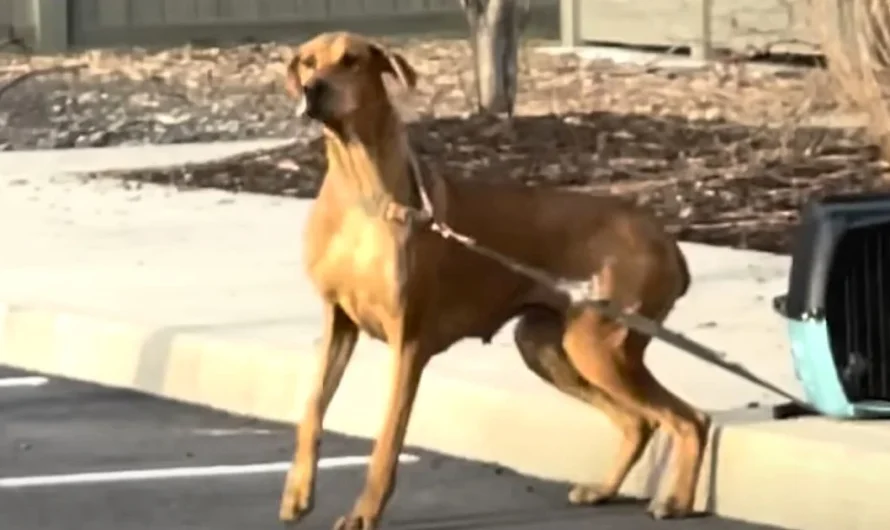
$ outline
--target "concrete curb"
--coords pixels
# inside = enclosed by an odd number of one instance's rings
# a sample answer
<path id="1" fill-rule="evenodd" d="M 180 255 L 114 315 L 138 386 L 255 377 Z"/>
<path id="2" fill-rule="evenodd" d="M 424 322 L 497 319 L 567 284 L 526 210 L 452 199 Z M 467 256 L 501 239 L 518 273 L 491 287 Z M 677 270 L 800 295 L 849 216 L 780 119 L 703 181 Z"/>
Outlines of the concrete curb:
<path id="1" fill-rule="evenodd" d="M 0 304 L 0 363 L 41 373 L 130 389 L 246 415 L 287 422 L 298 420 L 314 369 L 314 358 L 259 343 L 229 341 L 192 333 L 25 306 Z M 781 421 L 725 421 L 713 431 L 699 489 L 699 507 L 729 517 L 790 528 L 821 530 L 881 528 L 890 520 L 890 506 L 874 493 L 890 486 L 890 432 L 885 423 L 845 423 L 819 418 Z M 617 434 L 599 415 L 541 384 L 540 393 L 464 380 L 429 369 L 422 384 L 408 436 L 408 444 L 467 458 L 494 462 L 528 474 L 556 480 L 597 482 L 614 451 Z M 388 389 L 387 358 L 360 346 L 329 413 L 325 428 L 347 434 L 373 438 L 378 430 Z M 655 440 L 626 483 L 625 493 L 634 496 L 652 496 L 655 481 L 644 480 L 651 470 L 656 478 L 664 473 L 666 442 L 660 437 Z"/>
<path id="2" fill-rule="evenodd" d="M 195 142 L 176 144 L 156 144 L 103 147 L 90 147 L 0 152 L 0 166 L 4 178 L 28 177 L 37 174 L 53 175 L 68 174 L 80 174 L 93 171 L 128 170 L 169 167 L 185 164 L 208 162 L 223 157 L 280 146 L 290 142 L 291 138 L 263 138 L 259 139 L 211 142 Z"/>

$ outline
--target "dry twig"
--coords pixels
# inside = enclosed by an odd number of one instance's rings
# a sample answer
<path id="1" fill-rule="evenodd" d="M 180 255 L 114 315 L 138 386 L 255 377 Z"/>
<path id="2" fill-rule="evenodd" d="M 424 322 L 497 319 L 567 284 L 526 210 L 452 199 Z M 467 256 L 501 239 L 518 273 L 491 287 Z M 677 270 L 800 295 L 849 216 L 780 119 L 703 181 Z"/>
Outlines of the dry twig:
<path id="1" fill-rule="evenodd" d="M 19 75 L 0 87 L 0 100 L 4 94 L 16 86 L 32 78 L 53 73 L 68 72 L 73 72 L 86 67 L 87 65 L 83 63 L 79 64 L 71 65 L 58 65 L 50 67 L 32 70 Z"/>

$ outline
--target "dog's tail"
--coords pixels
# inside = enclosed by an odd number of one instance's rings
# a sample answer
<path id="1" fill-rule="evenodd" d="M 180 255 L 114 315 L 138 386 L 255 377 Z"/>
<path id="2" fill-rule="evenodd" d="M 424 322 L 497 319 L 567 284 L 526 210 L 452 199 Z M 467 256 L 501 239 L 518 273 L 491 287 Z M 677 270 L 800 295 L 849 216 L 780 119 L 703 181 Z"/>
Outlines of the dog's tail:
<path id="1" fill-rule="evenodd" d="M 604 259 L 599 271 L 593 276 L 593 283 L 594 297 L 599 299 L 615 301 L 616 288 L 615 271 L 618 265 L 616 259 L 609 257 Z M 641 303 L 639 300 L 635 300 L 631 303 L 621 308 L 627 312 L 635 312 L 639 310 Z"/>

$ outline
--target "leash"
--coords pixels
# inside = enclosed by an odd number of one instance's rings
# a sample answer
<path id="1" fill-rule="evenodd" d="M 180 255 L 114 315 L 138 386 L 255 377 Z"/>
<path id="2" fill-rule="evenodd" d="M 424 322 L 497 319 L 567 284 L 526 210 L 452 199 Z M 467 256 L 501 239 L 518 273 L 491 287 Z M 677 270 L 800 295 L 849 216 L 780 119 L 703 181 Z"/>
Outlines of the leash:
<path id="1" fill-rule="evenodd" d="M 540 269 L 526 265 L 510 257 L 479 244 L 474 238 L 456 231 L 442 221 L 436 219 L 433 206 L 421 174 L 421 168 L 414 154 L 409 149 L 410 171 L 421 198 L 421 210 L 411 209 L 413 219 L 425 225 L 445 239 L 454 240 L 469 250 L 498 262 L 514 272 L 525 276 L 557 292 L 567 295 L 573 304 L 584 304 L 642 334 L 661 340 L 698 359 L 724 370 L 757 386 L 789 400 L 803 411 L 813 411 L 812 406 L 789 392 L 759 377 L 740 364 L 727 360 L 725 355 L 668 328 L 657 321 L 648 318 L 636 312 L 628 312 L 608 300 L 593 298 L 594 282 L 561 280 Z"/>

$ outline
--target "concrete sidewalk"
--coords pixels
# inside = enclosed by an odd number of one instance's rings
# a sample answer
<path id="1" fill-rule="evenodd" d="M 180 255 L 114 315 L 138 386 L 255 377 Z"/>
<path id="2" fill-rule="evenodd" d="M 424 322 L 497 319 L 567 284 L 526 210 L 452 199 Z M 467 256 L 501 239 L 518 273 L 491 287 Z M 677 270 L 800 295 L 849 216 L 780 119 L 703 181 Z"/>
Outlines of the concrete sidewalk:
<path id="1" fill-rule="evenodd" d="M 206 146 L 158 146 L 82 154 L 55 152 L 52 157 L 0 152 L 0 302 L 0 363 L 143 391 L 270 419 L 297 420 L 314 365 L 313 344 L 320 332 L 319 304 L 302 271 L 300 241 L 309 201 L 213 191 L 178 192 L 153 185 L 129 190 L 114 181 L 84 181 L 62 172 L 186 162 L 272 145 L 271 142 Z M 411 444 L 469 458 L 495 461 L 527 473 L 564 480 L 597 481 L 612 455 L 616 434 L 599 414 L 557 393 L 528 373 L 512 345 L 510 325 L 488 346 L 468 340 L 432 362 L 422 385 L 409 434 Z M 847 423 L 812 418 L 779 422 L 732 424 L 722 428 L 700 488 L 711 509 L 729 517 L 795 528 L 875 528 L 890 520 L 890 507 L 870 496 L 870 490 L 890 482 L 890 429 L 881 423 Z M 693 287 L 668 321 L 672 327 L 725 353 L 765 378 L 799 395 L 782 321 L 771 309 L 770 298 L 786 290 L 788 258 L 684 243 L 693 274 Z M 730 410 L 781 400 L 661 343 L 649 349 L 648 364 L 668 387 L 701 408 Z M 377 432 L 388 388 L 386 347 L 363 339 L 325 426 L 347 434 L 372 436 Z M 625 493 L 644 496 L 653 493 L 645 473 L 664 469 L 664 442 L 658 439 L 632 475 Z"/>

